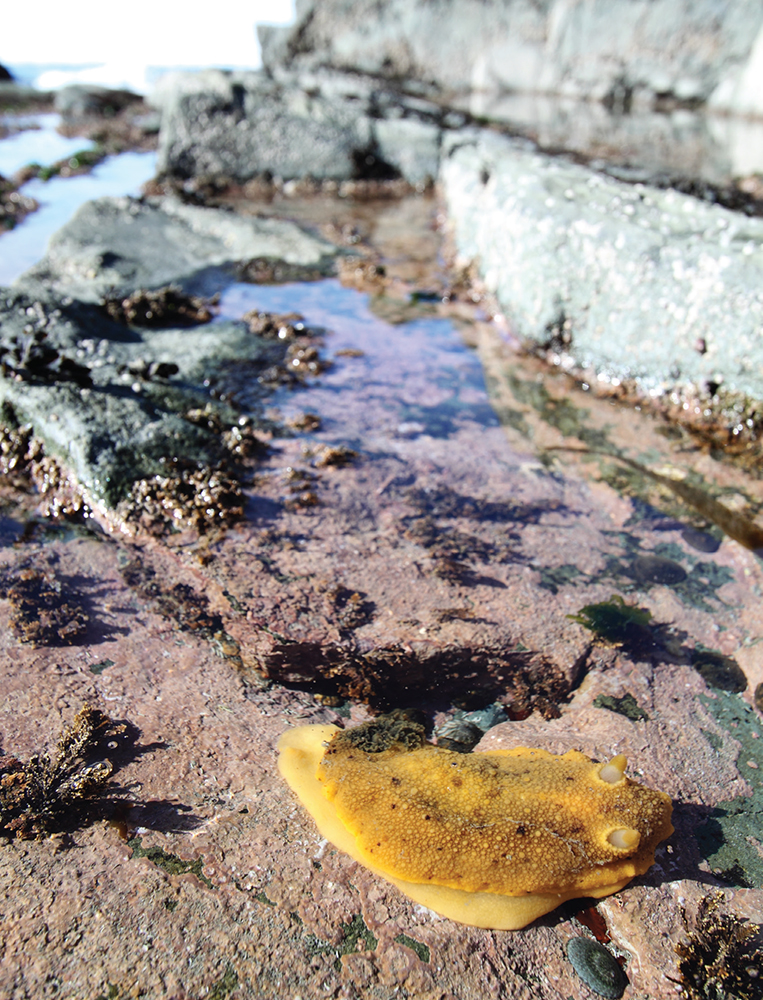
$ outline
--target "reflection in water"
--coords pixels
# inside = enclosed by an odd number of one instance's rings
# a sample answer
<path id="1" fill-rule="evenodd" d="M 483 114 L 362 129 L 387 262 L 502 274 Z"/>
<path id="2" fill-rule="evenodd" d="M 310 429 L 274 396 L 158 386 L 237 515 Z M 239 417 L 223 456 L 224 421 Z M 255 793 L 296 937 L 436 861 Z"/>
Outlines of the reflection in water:
<path id="1" fill-rule="evenodd" d="M 763 173 L 763 121 L 710 113 L 681 107 L 666 110 L 609 108 L 602 103 L 541 94 L 503 94 L 476 92 L 456 101 L 456 105 L 478 118 L 491 120 L 531 137 L 544 149 L 573 152 L 601 162 L 596 166 L 626 165 L 634 169 L 633 179 L 648 181 L 650 175 L 686 178 L 721 186 L 729 185 L 737 178 Z"/>
<path id="2" fill-rule="evenodd" d="M 330 280 L 274 286 L 234 284 L 221 294 L 219 319 L 234 319 L 251 309 L 283 313 L 297 310 L 311 326 L 323 326 L 332 331 L 326 341 L 327 354 L 362 351 L 362 356 L 337 356 L 334 367 L 322 375 L 319 383 L 297 394 L 282 392 L 273 399 L 289 418 L 298 407 L 319 408 L 326 426 L 336 428 L 344 440 L 362 437 L 366 443 L 378 433 L 394 432 L 397 438 L 410 440 L 419 437 L 449 437 L 464 419 L 494 428 L 499 424 L 486 399 L 483 374 L 478 358 L 466 348 L 451 320 L 432 316 L 392 326 L 369 309 L 368 296 Z"/>
<path id="3" fill-rule="evenodd" d="M 609 486 L 622 496 L 630 497 L 634 508 L 631 521 L 654 522 L 655 518 L 681 523 L 685 542 L 698 551 L 713 552 L 719 547 L 713 533 L 718 529 L 758 555 L 763 554 L 763 529 L 758 518 L 763 506 L 763 482 L 724 460 L 721 452 L 701 447 L 685 430 L 611 400 L 598 398 L 578 386 L 563 373 L 550 371 L 534 358 L 520 356 L 508 351 L 490 325 L 476 324 L 478 351 L 485 368 L 490 399 L 510 439 L 531 443 L 542 464 L 552 467 L 562 464 L 564 471 Z"/>

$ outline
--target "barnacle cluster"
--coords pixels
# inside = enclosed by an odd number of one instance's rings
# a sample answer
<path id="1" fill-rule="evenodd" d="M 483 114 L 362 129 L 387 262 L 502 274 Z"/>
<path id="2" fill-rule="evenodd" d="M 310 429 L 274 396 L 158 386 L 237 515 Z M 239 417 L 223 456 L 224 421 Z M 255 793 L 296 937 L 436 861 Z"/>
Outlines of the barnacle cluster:
<path id="1" fill-rule="evenodd" d="M 364 292 L 379 293 L 388 281 L 384 266 L 366 258 L 353 256 L 353 257 L 340 257 L 337 262 L 337 272 L 339 279 L 343 285 Z"/>
<path id="2" fill-rule="evenodd" d="M 255 257 L 241 264 L 237 270 L 238 279 L 245 282 L 264 284 L 282 284 L 287 282 L 319 280 L 327 275 L 327 267 L 319 265 L 315 267 L 291 263 L 277 258 Z"/>
<path id="3" fill-rule="evenodd" d="M 306 327 L 302 316 L 296 313 L 278 314 L 264 312 L 257 310 L 250 310 L 241 317 L 242 321 L 247 323 L 251 333 L 269 340 L 292 341 L 305 333 Z"/>
<path id="4" fill-rule="evenodd" d="M 36 210 L 38 205 L 34 199 L 20 193 L 11 181 L 0 175 L 0 230 L 10 230 L 28 214 Z"/>
<path id="5" fill-rule="evenodd" d="M 33 485 L 44 499 L 41 511 L 45 516 L 77 520 L 92 516 L 92 510 L 80 486 L 63 471 L 57 460 L 45 453 L 42 441 L 34 435 L 32 426 L 28 424 L 20 426 L 9 406 L 3 406 L 3 413 L 6 423 L 0 425 L 0 473 L 15 487 L 26 491 Z"/>
<path id="6" fill-rule="evenodd" d="M 185 294 L 178 286 L 170 285 L 152 291 L 140 289 L 125 297 L 107 297 L 101 302 L 102 309 L 111 319 L 124 324 L 149 327 L 184 326 L 210 322 L 213 316 L 212 310 L 216 303 L 216 299 L 206 300 L 200 297 Z"/>
<path id="7" fill-rule="evenodd" d="M 357 452 L 344 445 L 341 444 L 337 445 L 324 445 L 317 455 L 314 462 L 315 466 L 320 468 L 329 466 L 340 467 L 350 464 L 357 456 Z"/>
<path id="8" fill-rule="evenodd" d="M 75 596 L 47 566 L 26 565 L 6 569 L 0 575 L 0 598 L 10 601 L 11 607 L 11 623 L 20 640 L 36 646 L 65 646 L 79 643 L 88 628 L 89 616 Z"/>
<path id="9" fill-rule="evenodd" d="M 162 534 L 168 527 L 191 528 L 202 534 L 216 528 L 227 527 L 243 516 L 244 497 L 236 479 L 222 471 L 202 468 L 183 472 L 172 476 L 156 475 L 136 481 L 131 488 L 128 498 L 120 505 L 119 513 L 127 521 L 140 524 L 143 529 L 155 534 Z"/>

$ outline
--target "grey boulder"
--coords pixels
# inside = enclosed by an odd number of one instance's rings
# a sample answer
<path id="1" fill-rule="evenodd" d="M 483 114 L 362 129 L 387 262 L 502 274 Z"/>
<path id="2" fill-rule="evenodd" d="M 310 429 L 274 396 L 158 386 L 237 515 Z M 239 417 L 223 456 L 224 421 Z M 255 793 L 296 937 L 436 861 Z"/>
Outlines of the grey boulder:
<path id="1" fill-rule="evenodd" d="M 96 199 L 83 205 L 69 222 L 52 237 L 45 257 L 17 280 L 16 286 L 32 294 L 47 295 L 51 292 L 94 303 L 107 294 L 127 294 L 138 288 L 157 288 L 170 283 L 179 284 L 187 291 L 209 293 L 211 284 L 225 283 L 219 269 L 257 257 L 271 258 L 306 266 L 320 265 L 336 253 L 336 246 L 309 234 L 294 223 L 275 219 L 245 218 L 218 210 L 186 205 L 169 197 L 147 201 L 125 197 Z"/>
<path id="2" fill-rule="evenodd" d="M 603 382 L 632 379 L 643 393 L 657 396 L 677 386 L 719 384 L 735 392 L 763 399 L 763 222 L 678 192 L 637 184 L 628 184 L 562 158 L 540 154 L 530 144 L 476 131 L 447 136 L 441 178 L 459 254 L 465 260 L 478 262 L 481 274 L 519 335 L 556 350 L 557 360 L 567 368 L 590 373 Z"/>
<path id="3" fill-rule="evenodd" d="M 362 72 L 393 80 L 414 78 L 447 90 L 515 91 L 553 93 L 589 99 L 633 100 L 637 103 L 667 96 L 686 102 L 712 102 L 725 110 L 748 114 L 763 112 L 763 97 L 758 83 L 763 56 L 763 9 L 757 0 L 745 0 L 720 6 L 713 0 L 677 3 L 673 0 L 552 0 L 535 4 L 522 0 L 439 0 L 423 3 L 395 0 L 382 4 L 372 0 L 298 0 L 296 23 L 286 28 L 261 27 L 259 32 L 266 69 L 331 67 Z"/>

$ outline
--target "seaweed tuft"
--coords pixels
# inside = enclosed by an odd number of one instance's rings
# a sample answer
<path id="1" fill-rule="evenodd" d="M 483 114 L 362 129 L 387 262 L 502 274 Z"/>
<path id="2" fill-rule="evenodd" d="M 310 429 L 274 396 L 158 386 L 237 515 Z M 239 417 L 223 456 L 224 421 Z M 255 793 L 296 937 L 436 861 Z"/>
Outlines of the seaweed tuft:
<path id="1" fill-rule="evenodd" d="M 717 894 L 704 898 L 699 905 L 695 928 L 688 941 L 676 945 L 683 996 L 688 1000 L 721 1000 L 728 997 L 737 1000 L 763 1000 L 763 935 L 760 927 L 718 911 L 724 895 Z"/>
<path id="2" fill-rule="evenodd" d="M 11 756 L 0 757 L 0 835 L 25 839 L 43 839 L 50 834 L 74 829 L 84 822 L 90 807 L 99 796 L 112 775 L 114 767 L 111 761 L 101 756 L 108 740 L 125 732 L 127 725 L 115 723 L 101 711 L 86 704 L 60 735 L 54 757 L 45 752 L 34 755 L 26 764 Z"/>
<path id="3" fill-rule="evenodd" d="M 613 595 L 608 601 L 586 605 L 577 614 L 566 616 L 570 619 L 577 622 L 594 634 L 597 641 L 613 646 L 641 646 L 652 641 L 649 625 L 652 616 L 648 609 L 626 603 L 620 595 Z"/>

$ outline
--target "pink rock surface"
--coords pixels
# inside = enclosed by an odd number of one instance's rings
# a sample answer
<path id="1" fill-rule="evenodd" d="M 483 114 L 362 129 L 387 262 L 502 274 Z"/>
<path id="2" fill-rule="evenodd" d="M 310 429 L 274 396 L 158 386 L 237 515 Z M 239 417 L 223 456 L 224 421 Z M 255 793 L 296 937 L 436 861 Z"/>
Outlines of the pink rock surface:
<path id="1" fill-rule="evenodd" d="M 762 890 L 732 886 L 702 857 L 695 834 L 712 809 L 732 800 L 757 810 L 759 780 L 751 714 L 725 723 L 715 707 L 751 704 L 751 688 L 763 678 L 763 572 L 757 558 L 727 538 L 712 555 L 686 548 L 677 516 L 642 517 L 638 499 L 618 492 L 579 458 L 547 470 L 533 450 L 569 440 L 517 403 L 535 436 L 534 446 L 491 420 L 476 361 L 446 332 L 412 328 L 405 352 L 391 341 L 391 328 L 364 307 L 330 315 L 314 286 L 295 307 L 333 329 L 326 349 L 361 348 L 365 357 L 336 356 L 336 366 L 307 391 L 275 400 L 286 418 L 300 410 L 318 412 L 324 429 L 305 437 L 275 440 L 248 494 L 245 521 L 223 537 L 201 539 L 181 533 L 158 540 L 51 529 L 14 543 L 26 515 L 20 506 L 2 522 L 0 568 L 41 567 L 61 581 L 89 617 L 79 645 L 34 648 L 20 641 L 10 601 L 0 600 L 1 750 L 23 758 L 49 748 L 85 701 L 134 726 L 135 751 L 122 752 L 102 820 L 46 840 L 0 842 L 0 996 L 9 1000 L 124 998 L 363 998 L 596 1000 L 564 957 L 567 940 L 586 931 L 572 903 L 517 933 L 466 928 L 424 909 L 326 843 L 276 771 L 276 742 L 285 729 L 308 722 L 357 724 L 376 706 L 418 704 L 440 720 L 476 689 L 476 708 L 499 697 L 517 717 L 488 731 L 479 750 L 528 744 L 559 752 L 575 747 L 600 760 L 625 752 L 631 776 L 674 797 L 676 831 L 646 875 L 596 907 L 630 980 L 626 1000 L 680 997 L 676 944 L 690 940 L 702 899 L 722 891 L 724 912 L 755 923 L 763 920 Z M 659 640 L 649 649 L 605 647 L 569 615 L 620 592 L 652 614 Z M 622 573 L 665 542 L 689 573 L 702 559 L 721 581 L 698 592 Z M 591 426 L 615 425 L 627 448 L 676 459 L 652 424 L 589 402 Z M 691 662 L 697 643 L 737 661 L 748 683 L 741 695 L 711 689 Z M 630 695 L 649 719 L 634 720 L 594 703 L 598 697 Z M 320 466 L 321 449 L 343 443 L 359 454 L 345 467 Z M 153 847 L 201 869 L 172 874 Z M 298 506 L 293 485 L 316 494 L 318 505 Z M 533 384 L 532 362 L 515 360 L 513 371 Z M 314 690 L 355 700 L 332 709 Z M 443 413 L 451 423 L 445 437 L 430 432 Z M 744 485 L 732 470 L 722 485 Z"/>

